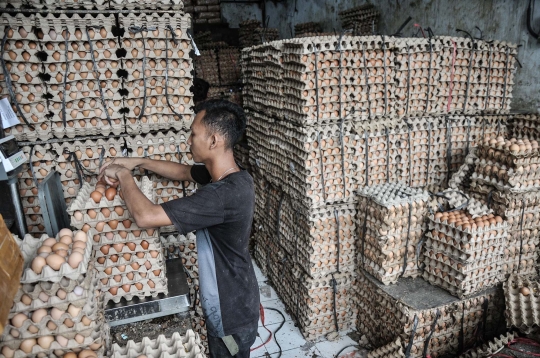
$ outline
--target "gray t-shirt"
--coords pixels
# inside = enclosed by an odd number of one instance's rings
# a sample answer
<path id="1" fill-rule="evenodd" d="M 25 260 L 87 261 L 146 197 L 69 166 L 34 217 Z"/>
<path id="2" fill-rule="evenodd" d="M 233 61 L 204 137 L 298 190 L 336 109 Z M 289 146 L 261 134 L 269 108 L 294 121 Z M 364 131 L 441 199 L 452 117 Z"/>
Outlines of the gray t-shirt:
<path id="1" fill-rule="evenodd" d="M 193 179 L 204 186 L 191 196 L 174 200 L 161 204 L 169 218 L 182 235 L 196 229 L 201 301 L 206 318 L 206 323 L 209 335 L 221 337 L 237 333 L 258 323 L 260 300 L 258 286 L 248 247 L 254 211 L 254 203 L 255 197 L 252 177 L 244 170 L 229 175 L 217 183 L 210 183 L 211 178 L 205 166 L 195 164 L 190 171 Z"/>

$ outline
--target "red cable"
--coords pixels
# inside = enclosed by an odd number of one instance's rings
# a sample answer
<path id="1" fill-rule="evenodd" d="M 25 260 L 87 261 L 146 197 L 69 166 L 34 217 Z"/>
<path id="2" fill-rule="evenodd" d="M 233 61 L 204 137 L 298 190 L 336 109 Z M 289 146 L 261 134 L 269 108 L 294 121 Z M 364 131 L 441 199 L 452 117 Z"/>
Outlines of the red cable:
<path id="1" fill-rule="evenodd" d="M 451 40 L 453 44 L 453 48 L 452 65 L 450 77 L 450 86 L 448 100 L 447 108 L 447 112 L 449 112 L 452 98 L 453 83 L 454 77 L 455 64 L 456 54 L 456 42 L 452 40 Z"/>
<path id="2" fill-rule="evenodd" d="M 256 347 L 250 349 L 250 351 L 253 351 L 258 349 L 264 346 L 268 343 L 269 343 L 272 338 L 272 332 L 265 326 L 265 322 L 264 309 L 261 303 L 260 306 L 260 313 L 261 321 L 263 326 L 269 333 L 270 334 L 267 340 L 262 344 Z"/>

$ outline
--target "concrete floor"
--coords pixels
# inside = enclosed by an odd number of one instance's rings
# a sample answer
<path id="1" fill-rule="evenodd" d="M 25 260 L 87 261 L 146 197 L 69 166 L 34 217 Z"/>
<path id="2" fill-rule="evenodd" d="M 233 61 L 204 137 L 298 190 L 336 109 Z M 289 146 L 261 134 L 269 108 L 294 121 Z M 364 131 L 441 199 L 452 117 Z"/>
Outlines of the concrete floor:
<path id="1" fill-rule="evenodd" d="M 316 358 L 320 357 L 327 358 L 334 358 L 337 353 L 344 347 L 351 345 L 358 345 L 358 343 L 348 336 L 353 332 L 349 331 L 340 332 L 340 336 L 331 342 L 322 337 L 314 342 L 309 342 L 305 340 L 297 327 L 296 328 L 291 316 L 286 313 L 286 309 L 284 305 L 277 295 L 276 291 L 267 283 L 267 279 L 254 262 L 256 275 L 259 285 L 261 302 L 264 308 L 269 307 L 279 309 L 285 317 L 285 322 L 283 326 L 268 344 L 252 352 L 250 357 L 270 357 L 275 358 L 279 357 L 279 348 L 275 341 L 277 340 L 282 350 L 281 358 L 288 358 L 303 357 Z M 283 319 L 277 312 L 270 310 L 265 310 L 265 324 L 268 329 L 273 332 L 279 327 Z M 347 349 L 339 356 L 344 358 L 363 357 L 367 357 L 367 350 L 352 347 Z M 262 345 L 270 335 L 259 320 L 259 336 L 253 346 L 254 347 Z"/>

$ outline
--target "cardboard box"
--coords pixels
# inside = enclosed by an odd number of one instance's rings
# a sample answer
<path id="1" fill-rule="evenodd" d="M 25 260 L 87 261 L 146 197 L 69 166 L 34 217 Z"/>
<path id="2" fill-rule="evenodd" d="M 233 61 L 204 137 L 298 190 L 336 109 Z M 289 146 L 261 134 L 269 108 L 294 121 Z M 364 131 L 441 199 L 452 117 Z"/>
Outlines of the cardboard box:
<path id="1" fill-rule="evenodd" d="M 0 214 L 0 334 L 4 329 L 13 300 L 19 286 L 23 267 L 23 257 L 15 240 L 6 226 L 2 216 Z"/>

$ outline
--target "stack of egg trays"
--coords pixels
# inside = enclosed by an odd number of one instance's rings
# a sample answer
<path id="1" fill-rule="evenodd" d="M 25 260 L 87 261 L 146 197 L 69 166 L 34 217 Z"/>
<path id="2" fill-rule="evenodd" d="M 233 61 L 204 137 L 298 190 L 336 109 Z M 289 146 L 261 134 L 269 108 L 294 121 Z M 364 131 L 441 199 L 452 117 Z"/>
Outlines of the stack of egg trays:
<path id="1" fill-rule="evenodd" d="M 238 83 L 240 79 L 241 74 L 240 61 L 240 49 L 237 47 L 227 47 L 223 48 L 218 48 L 218 62 L 220 74 L 220 85 L 234 84 Z"/>
<path id="2" fill-rule="evenodd" d="M 194 60 L 194 66 L 197 77 L 202 78 L 212 86 L 220 86 L 219 69 L 219 64 L 216 49 L 203 49 L 200 56 L 197 56 Z"/>
<path id="3" fill-rule="evenodd" d="M 182 263 L 188 274 L 188 283 L 190 287 L 190 302 L 192 302 L 195 310 L 198 314 L 203 315 L 202 308 L 199 296 L 199 279 L 198 258 L 195 233 L 191 232 L 184 236 L 178 233 L 169 233 L 165 234 L 161 233 L 160 238 L 163 248 L 163 255 L 167 260 L 171 259 L 180 258 L 182 259 Z"/>
<path id="4" fill-rule="evenodd" d="M 480 118 L 464 116 L 410 118 L 407 122 L 399 120 L 372 124 L 345 123 L 341 126 L 330 124 L 317 127 L 291 128 L 261 113 L 248 111 L 247 136 L 250 140 L 250 154 L 256 165 L 269 180 L 277 184 L 286 183 L 283 188 L 288 194 L 300 201 L 307 207 L 318 207 L 338 202 L 355 202 L 354 191 L 363 186 L 402 181 L 413 187 L 423 187 L 431 185 L 445 185 L 453 172 L 458 170 L 470 148 L 476 146 L 482 135 L 504 131 L 490 125 L 500 122 L 498 118 Z"/>
<path id="5" fill-rule="evenodd" d="M 96 184 L 100 168 L 104 163 L 122 155 L 124 143 L 123 139 L 115 137 L 108 138 L 79 140 L 68 140 L 61 142 L 56 142 L 51 144 L 56 156 L 56 169 L 60 175 L 60 180 L 63 188 L 65 201 L 68 205 L 75 199 L 83 183 Z M 80 166 L 81 170 L 76 169 Z M 81 177 L 83 182 L 81 185 Z"/>
<path id="6" fill-rule="evenodd" d="M 199 336 L 202 344 L 204 348 L 204 351 L 207 356 L 209 355 L 208 340 L 208 333 L 206 327 L 206 320 L 204 315 L 199 313 L 195 310 L 190 310 L 191 322 L 191 326 L 194 332 L 196 332 Z"/>
<path id="7" fill-rule="evenodd" d="M 42 59 L 39 55 L 43 50 L 41 42 L 34 31 L 35 15 L 26 16 L 22 14 L 14 15 L 4 12 L 0 15 L 0 24 L 6 31 L 6 40 L 1 52 L 2 60 L 8 73 L 3 73 L 3 66 L 0 66 L 0 97 L 7 97 L 19 119 L 20 124 L 5 130 L 6 135 L 14 135 L 17 140 L 34 140 L 38 139 L 45 140 L 51 138 L 51 129 L 48 117 L 50 110 L 47 100 L 48 90 L 46 83 L 42 81 Z M 10 90 L 15 94 L 10 99 Z"/>
<path id="8" fill-rule="evenodd" d="M 141 1 L 127 0 L 109 0 L 108 3 L 108 8 L 113 9 L 120 9 L 139 10 L 143 9 L 147 10 L 173 10 L 177 11 L 181 13 L 184 6 L 184 0 L 145 0 Z"/>
<path id="9" fill-rule="evenodd" d="M 267 261 L 269 265 L 268 276 L 273 283 L 277 292 L 288 311 L 292 313 L 298 327 L 306 340 L 314 340 L 331 332 L 336 332 L 336 324 L 339 331 L 348 329 L 352 327 L 356 318 L 356 308 L 352 304 L 353 288 L 355 284 L 355 277 L 353 272 L 336 272 L 317 279 L 310 277 L 299 265 L 294 263 L 292 258 L 280 245 L 275 242 L 275 237 L 270 237 L 269 246 L 267 250 L 270 257 Z"/>
<path id="10" fill-rule="evenodd" d="M 381 347 L 368 352 L 367 358 L 387 358 L 385 357 L 394 358 L 401 358 L 405 357 L 400 337 L 397 337 L 394 341 L 387 344 Z"/>
<path id="11" fill-rule="evenodd" d="M 516 63 L 517 45 L 508 43 L 496 41 L 490 42 L 468 38 L 442 36 L 434 38 L 442 45 L 441 58 L 441 84 L 438 89 L 437 95 L 448 113 L 477 113 L 481 111 L 493 113 L 506 113 L 510 108 Z"/>
<path id="12" fill-rule="evenodd" d="M 8 1 L 8 4 L 14 7 L 19 8 L 23 5 L 26 7 L 49 10 L 52 8 L 59 6 L 66 7 L 74 7 L 80 9 L 80 10 L 85 9 L 92 10 L 96 8 L 100 10 L 104 10 L 108 8 L 109 0 L 95 0 L 97 1 L 89 0 L 63 0 L 59 2 L 51 0 L 46 0 L 42 1 L 38 0 L 19 0 L 15 1 Z M 4 1 L 0 2 L 0 6 L 5 7 L 3 5 Z"/>
<path id="13" fill-rule="evenodd" d="M 25 146 L 21 148 L 29 162 L 23 164 L 23 169 L 18 175 L 19 192 L 27 226 L 28 233 L 38 237 L 45 233 L 45 229 L 40 200 L 38 194 L 38 184 L 55 168 L 56 162 L 56 158 L 55 154 L 51 149 L 50 144 L 37 144 L 33 146 Z"/>
<path id="14" fill-rule="evenodd" d="M 502 274 L 503 254 L 508 231 L 508 225 L 505 221 L 492 223 L 487 227 L 473 229 L 458 225 L 445 219 L 443 212 L 428 216 L 428 230 L 426 237 L 424 256 L 425 269 L 423 273 L 424 280 L 448 290 L 451 294 L 462 298 L 497 284 L 503 280 Z M 493 219 L 493 214 L 479 216 L 484 219 Z M 465 211 L 456 211 L 460 214 L 470 214 Z"/>
<path id="15" fill-rule="evenodd" d="M 367 271 L 385 284 L 396 283 L 399 277 L 417 277 L 420 272 L 418 266 L 417 247 L 421 240 L 425 228 L 424 223 L 424 218 L 427 213 L 427 207 L 429 196 L 427 191 L 411 188 L 402 183 L 388 183 L 380 185 L 362 188 L 358 193 L 357 216 L 356 215 L 358 236 L 358 265 Z"/>
<path id="16" fill-rule="evenodd" d="M 540 191 L 535 191 L 519 194 L 495 190 L 492 193 L 492 207 L 495 213 L 503 217 L 508 224 L 508 233 L 507 242 L 503 254 L 503 273 L 508 274 L 515 273 L 515 274 L 536 276 L 537 271 L 538 248 L 540 245 L 540 223 L 538 219 L 540 196 Z"/>
<path id="17" fill-rule="evenodd" d="M 126 346 L 120 347 L 117 343 L 112 346 L 111 358 L 125 358 L 145 356 L 151 358 L 206 358 L 199 334 L 195 333 L 190 328 L 183 336 L 176 332 L 168 339 L 163 334 L 152 340 L 144 336 L 142 341 L 137 343 L 131 340 L 127 342 Z"/>
<path id="18" fill-rule="evenodd" d="M 307 22 L 305 23 L 299 23 L 294 26 L 294 31 L 295 37 L 303 37 L 305 33 L 306 34 L 313 33 L 318 33 L 322 32 L 322 28 L 321 23 L 315 22 Z"/>
<path id="19" fill-rule="evenodd" d="M 93 232 L 89 232 L 87 236 L 87 246 L 83 260 L 76 270 L 66 263 L 62 265 L 59 271 L 52 270 L 49 266 L 45 266 L 40 274 L 36 274 L 31 267 L 32 260 L 36 257 L 37 250 L 48 236 L 44 235 L 37 239 L 28 234 L 21 240 L 17 240 L 24 258 L 23 275 L 21 279 L 21 285 L 14 299 L 14 303 L 9 314 L 9 320 L 3 335 L 0 339 L 0 352 L 4 355 L 11 351 L 14 357 L 33 357 L 45 354 L 64 354 L 72 350 L 91 349 L 102 355 L 108 340 L 108 326 L 105 322 L 102 312 L 103 304 L 101 296 L 97 290 L 98 284 L 92 262 L 90 261 L 91 249 L 90 239 Z M 55 339 L 49 347 L 45 348 L 37 344 L 29 351 L 23 351 L 20 347 L 24 341 L 36 343 L 43 336 L 53 336 Z M 46 309 L 48 313 L 37 322 L 32 320 L 34 311 Z M 12 319 L 16 316 L 25 319 L 20 327 L 13 326 Z M 66 338 L 66 342 L 62 344 L 55 338 L 59 336 Z M 67 312 L 68 308 L 75 309 L 71 313 Z M 53 308 L 55 317 L 51 316 Z M 25 304 L 28 300 L 31 304 Z M 74 317 L 73 312 L 77 312 Z"/>
<path id="20" fill-rule="evenodd" d="M 540 140 L 540 135 L 539 131 L 540 127 L 540 120 L 538 114 L 529 113 L 527 114 L 519 114 L 511 115 L 509 118 L 508 124 L 510 136 L 516 138 L 526 138 L 530 140 Z"/>
<path id="21" fill-rule="evenodd" d="M 445 112 L 441 102 L 437 100 L 436 94 L 439 83 L 440 74 L 441 48 L 440 43 L 431 38 L 396 39 L 395 71 L 397 111 L 398 116 L 424 115 L 427 113 L 443 113 Z"/>
<path id="22" fill-rule="evenodd" d="M 526 275 L 516 274 L 511 274 L 508 279 L 503 285 L 505 297 L 506 310 L 505 312 L 507 327 L 516 327 L 522 332 L 527 333 L 531 333 L 537 330 L 540 325 L 539 307 L 540 303 L 538 297 L 539 287 L 539 283 L 537 279 L 532 279 Z"/>
<path id="23" fill-rule="evenodd" d="M 165 273 L 165 264 L 158 229 L 142 229 L 137 226 L 127 209 L 125 203 L 118 194 L 112 200 L 108 200 L 104 195 L 98 204 L 90 199 L 90 194 L 94 189 L 93 185 L 85 183 L 68 210 L 71 217 L 71 225 L 78 228 L 95 228 L 98 233 L 92 236 L 94 248 L 93 257 L 104 294 L 104 300 L 118 302 L 124 296 L 128 301 L 136 297 L 156 296 L 162 292 L 167 292 L 167 279 Z M 135 182 L 148 199 L 154 202 L 152 184 L 148 178 L 144 177 L 139 181 Z M 77 212 L 83 215 L 82 219 L 76 220 Z M 136 285 L 134 290 L 132 284 Z"/>
<path id="24" fill-rule="evenodd" d="M 180 181 L 167 179 L 156 174 L 152 174 L 151 178 L 154 194 L 154 199 L 156 204 L 161 204 L 170 200 L 174 200 L 192 195 L 196 190 L 196 184 L 189 181 Z M 163 233 L 173 232 L 178 231 L 174 225 L 160 227 L 160 232 Z"/>
<path id="25" fill-rule="evenodd" d="M 248 145 L 240 144 L 236 144 L 233 149 L 233 152 L 236 163 L 240 164 L 242 167 L 250 172 L 249 153 L 249 147 Z"/>
<path id="26" fill-rule="evenodd" d="M 81 136 L 119 134 L 123 131 L 122 98 L 120 94 L 121 81 L 116 75 L 122 64 L 117 56 L 118 42 L 117 38 L 113 33 L 113 28 L 116 24 L 114 16 L 99 15 L 92 18 L 90 14 L 75 14 L 71 17 L 64 15 L 57 17 L 52 14 L 38 15 L 36 17 L 36 25 L 42 37 L 41 42 L 46 59 L 44 65 L 46 72 L 50 77 L 47 82 L 49 88 L 52 126 L 52 134 L 58 138 L 73 138 Z M 94 26 L 88 29 L 83 25 L 91 22 Z"/>
<path id="27" fill-rule="evenodd" d="M 516 153 L 506 149 L 497 147 L 495 139 L 488 143 L 479 146 L 477 155 L 479 159 L 476 164 L 476 170 L 472 177 L 473 180 L 483 184 L 491 185 L 503 191 L 522 192 L 527 192 L 540 189 L 540 178 L 537 173 L 537 167 L 540 162 L 540 153 L 537 148 L 533 148 L 525 152 Z"/>
<path id="28" fill-rule="evenodd" d="M 355 35 L 364 35 L 373 34 L 377 32 L 380 13 L 373 5 L 364 5 L 342 11 L 339 14 L 340 19 L 343 29 L 351 29 Z"/>
<path id="29" fill-rule="evenodd" d="M 166 14 L 148 13 L 144 15 L 126 14 L 119 17 L 120 24 L 125 30 L 124 36 L 121 42 L 121 48 L 124 53 L 124 88 L 126 95 L 124 99 L 125 106 L 123 110 L 126 120 L 126 131 L 131 134 L 147 133 L 152 130 L 175 129 L 180 130 L 189 128 L 193 119 L 193 95 L 191 91 L 193 65 L 189 55 L 191 45 L 187 32 L 190 20 L 189 15 L 179 12 Z"/>
<path id="30" fill-rule="evenodd" d="M 470 149 L 465 159 L 463 164 L 453 175 L 448 184 L 449 188 L 465 192 L 469 191 L 471 183 L 471 177 L 474 172 L 476 168 L 476 161 L 478 158 L 476 154 L 476 147 Z"/>
<path id="31" fill-rule="evenodd" d="M 358 307 L 357 330 L 366 336 L 371 345 L 376 348 L 382 347 L 395 341 L 399 336 L 403 350 L 411 349 L 409 357 L 423 357 L 425 345 L 427 344 L 427 354 L 434 356 L 457 356 L 460 349 L 460 336 L 463 342 L 462 348 L 465 350 L 476 345 L 479 331 L 488 340 L 505 330 L 504 305 L 503 291 L 498 287 L 493 287 L 462 300 L 452 296 L 447 292 L 420 279 L 401 278 L 396 285 L 386 286 L 364 271 L 359 269 L 357 276 L 357 294 L 355 303 Z"/>
<path id="32" fill-rule="evenodd" d="M 192 155 L 187 144 L 189 134 L 184 130 L 175 131 L 172 129 L 166 131 L 162 130 L 158 132 L 137 135 L 125 138 L 128 146 L 132 151 L 131 156 L 138 158 L 147 158 L 157 160 L 163 160 L 190 165 L 194 164 Z M 134 173 L 139 174 L 143 174 L 143 170 L 139 169 Z"/>
<path id="33" fill-rule="evenodd" d="M 514 332 L 508 332 L 493 339 L 479 347 L 473 348 L 465 352 L 458 357 L 460 358 L 476 358 L 489 357 L 494 355 L 517 338 L 519 336 Z"/>

